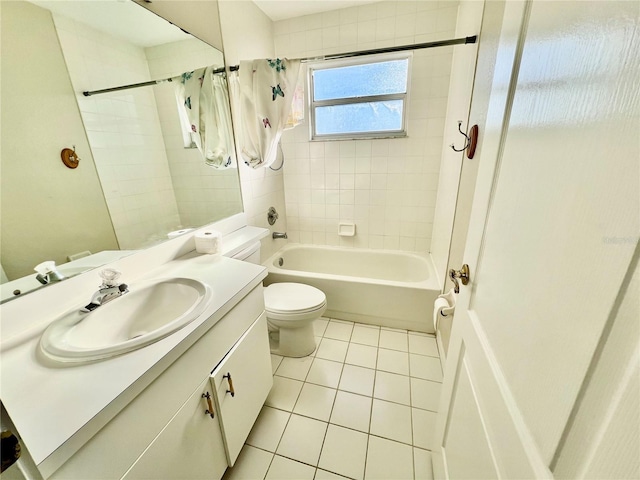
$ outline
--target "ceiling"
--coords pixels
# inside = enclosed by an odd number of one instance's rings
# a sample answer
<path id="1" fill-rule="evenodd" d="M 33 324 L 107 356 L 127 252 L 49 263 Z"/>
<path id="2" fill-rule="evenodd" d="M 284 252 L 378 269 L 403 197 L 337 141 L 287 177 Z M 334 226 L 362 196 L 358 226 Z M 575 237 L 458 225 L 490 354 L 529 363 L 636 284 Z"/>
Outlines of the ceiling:
<path id="1" fill-rule="evenodd" d="M 151 15 L 133 1 L 119 0 L 95 1 L 59 0 L 28 0 L 31 2 L 56 13 L 82 22 L 91 26 L 96 29 L 126 40 L 141 47 L 148 47 L 185 39 L 190 37 L 177 28 L 156 15 Z M 281 20 L 372 3 L 380 0 L 252 0 L 273 22 Z"/>
<path id="2" fill-rule="evenodd" d="M 345 8 L 355 6 L 371 3 L 375 3 L 380 0 L 253 0 L 256 5 L 273 21 L 281 20 L 317 13 Z"/>
<path id="3" fill-rule="evenodd" d="M 55 13 L 84 23 L 96 29 L 127 41 L 141 47 L 149 47 L 191 38 L 177 27 L 133 2 L 116 0 L 102 1 L 51 0 L 29 0 L 34 4 L 47 9 Z"/>

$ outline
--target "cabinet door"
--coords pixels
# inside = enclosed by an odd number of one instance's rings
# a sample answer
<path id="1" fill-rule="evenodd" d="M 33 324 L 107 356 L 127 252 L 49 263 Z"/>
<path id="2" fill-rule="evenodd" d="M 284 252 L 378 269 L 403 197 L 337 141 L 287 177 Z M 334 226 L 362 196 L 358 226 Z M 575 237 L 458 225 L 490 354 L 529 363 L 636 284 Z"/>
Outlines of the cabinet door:
<path id="1" fill-rule="evenodd" d="M 220 480 L 228 466 L 216 411 L 214 419 L 206 412 L 209 408 L 205 395 L 209 394 L 210 400 L 214 401 L 208 378 L 197 389 L 122 478 L 127 480 L 142 479 L 156 480 L 195 479 Z M 162 401 L 161 397 L 156 401 Z"/>
<path id="2" fill-rule="evenodd" d="M 266 317 L 264 312 L 249 329 L 212 373 L 211 378 L 213 388 L 216 392 L 216 399 L 219 416 L 226 447 L 229 466 L 233 465 L 267 397 L 273 383 Z"/>

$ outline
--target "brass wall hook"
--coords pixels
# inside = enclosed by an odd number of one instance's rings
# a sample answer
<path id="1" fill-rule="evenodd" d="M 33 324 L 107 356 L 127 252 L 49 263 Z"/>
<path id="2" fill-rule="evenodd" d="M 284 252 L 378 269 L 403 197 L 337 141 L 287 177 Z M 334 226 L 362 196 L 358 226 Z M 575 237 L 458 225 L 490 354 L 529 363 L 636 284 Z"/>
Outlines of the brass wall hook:
<path id="1" fill-rule="evenodd" d="M 61 157 L 63 164 L 69 168 L 74 169 L 78 167 L 80 159 L 77 154 L 75 150 L 75 145 L 73 145 L 73 149 L 65 148 L 61 151 Z"/>

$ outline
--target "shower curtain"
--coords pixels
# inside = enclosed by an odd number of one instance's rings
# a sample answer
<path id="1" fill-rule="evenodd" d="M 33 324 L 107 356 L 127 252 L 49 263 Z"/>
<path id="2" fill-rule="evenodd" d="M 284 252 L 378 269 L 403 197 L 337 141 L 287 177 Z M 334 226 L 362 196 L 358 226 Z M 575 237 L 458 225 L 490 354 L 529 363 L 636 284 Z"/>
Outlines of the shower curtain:
<path id="1" fill-rule="evenodd" d="M 303 114 L 302 103 L 303 90 L 298 83 L 301 62 L 297 60 L 277 59 L 260 59 L 251 61 L 241 61 L 239 73 L 233 81 L 232 88 L 235 106 L 234 111 L 240 119 L 237 123 L 238 140 L 238 150 L 244 162 L 251 168 L 268 167 L 276 160 L 277 146 L 284 129 L 291 128 L 300 122 Z M 295 120 L 289 117 L 295 104 Z"/>
<path id="2" fill-rule="evenodd" d="M 182 118 L 190 134 L 192 141 L 201 153 L 206 164 L 215 168 L 236 168 L 235 152 L 233 147 L 232 128 L 229 106 L 229 98 L 226 81 L 222 75 L 213 73 L 215 67 L 211 66 L 190 72 L 183 73 L 180 80 L 176 85 L 176 95 Z"/>

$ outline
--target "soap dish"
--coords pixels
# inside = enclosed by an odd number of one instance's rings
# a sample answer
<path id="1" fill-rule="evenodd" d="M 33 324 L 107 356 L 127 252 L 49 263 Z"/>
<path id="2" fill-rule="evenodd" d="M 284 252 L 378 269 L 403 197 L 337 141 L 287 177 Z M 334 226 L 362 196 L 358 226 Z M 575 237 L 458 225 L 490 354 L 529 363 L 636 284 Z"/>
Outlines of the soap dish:
<path id="1" fill-rule="evenodd" d="M 340 236 L 355 236 L 355 229 L 356 227 L 354 223 L 339 223 L 338 234 Z"/>

